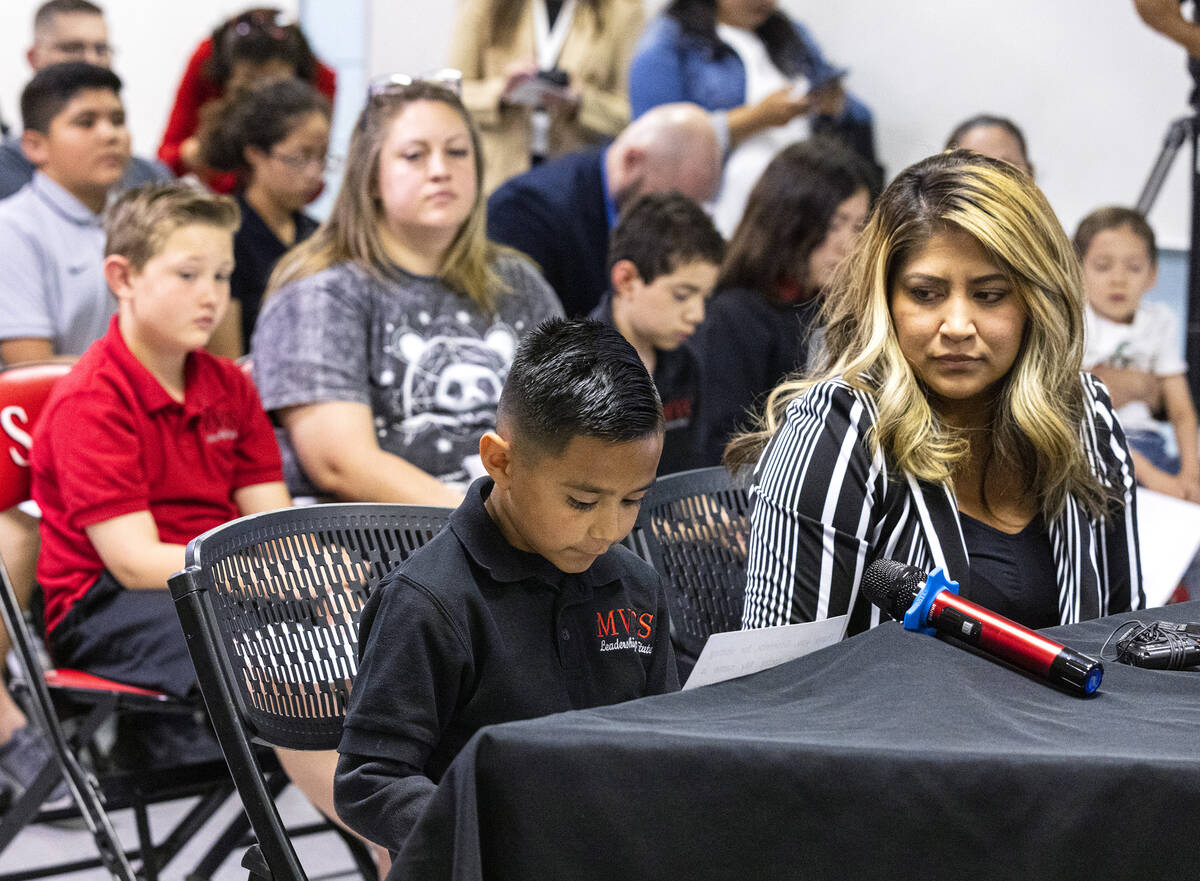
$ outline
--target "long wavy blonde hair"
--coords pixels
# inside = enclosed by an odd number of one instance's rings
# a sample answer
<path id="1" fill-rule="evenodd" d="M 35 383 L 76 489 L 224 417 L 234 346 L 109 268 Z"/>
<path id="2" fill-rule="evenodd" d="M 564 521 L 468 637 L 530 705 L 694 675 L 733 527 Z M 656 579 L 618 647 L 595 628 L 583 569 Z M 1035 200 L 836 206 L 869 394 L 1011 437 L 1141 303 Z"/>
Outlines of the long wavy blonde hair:
<path id="1" fill-rule="evenodd" d="M 495 255 L 505 249 L 486 240 L 486 209 L 482 187 L 483 159 L 477 128 L 456 94 L 436 83 L 419 81 L 407 86 L 391 88 L 387 92 L 371 96 L 358 119 L 348 147 L 344 177 L 328 219 L 307 239 L 283 256 L 268 283 L 268 295 L 287 284 L 345 262 L 354 262 L 376 278 L 389 278 L 395 266 L 387 254 L 381 230 L 382 209 L 379 186 L 380 157 L 393 120 L 414 101 L 438 101 L 456 110 L 470 132 L 476 176 L 476 192 L 471 211 L 443 257 L 439 277 L 449 286 L 462 293 L 487 312 L 494 312 L 496 299 L 506 288 L 491 267 Z"/>
<path id="2" fill-rule="evenodd" d="M 1030 178 L 1007 164 L 961 149 L 929 157 L 903 171 L 882 194 L 853 254 L 838 271 L 823 305 L 824 361 L 813 377 L 788 379 L 774 389 L 754 430 L 733 439 L 726 451 L 725 462 L 734 467 L 754 463 L 783 420 L 788 404 L 818 382 L 836 377 L 872 395 L 879 413 L 872 443 L 903 470 L 932 483 L 948 483 L 971 455 L 967 435 L 942 421 L 931 406 L 925 388 L 901 352 L 888 304 L 896 277 L 903 265 L 937 233 L 956 228 L 973 236 L 1008 276 L 1026 309 L 1027 319 L 1017 359 L 997 390 L 993 419 L 990 467 L 1015 469 L 1026 481 L 1046 518 L 1057 516 L 1070 493 L 1094 514 L 1102 513 L 1116 489 L 1103 486 L 1089 465 L 1079 433 L 1088 415 L 1079 376 L 1083 352 L 1083 297 L 1080 271 L 1072 246 L 1046 199 Z"/>

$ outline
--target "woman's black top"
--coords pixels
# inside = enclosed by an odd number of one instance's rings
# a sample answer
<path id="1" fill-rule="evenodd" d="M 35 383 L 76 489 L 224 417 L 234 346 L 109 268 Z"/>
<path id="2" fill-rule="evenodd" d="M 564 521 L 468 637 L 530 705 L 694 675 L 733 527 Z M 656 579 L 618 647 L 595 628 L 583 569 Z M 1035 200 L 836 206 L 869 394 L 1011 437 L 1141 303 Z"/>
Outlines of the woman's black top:
<path id="1" fill-rule="evenodd" d="M 963 595 L 972 602 L 1033 629 L 1060 624 L 1058 605 L 1058 588 L 1049 531 L 1040 513 L 1018 534 L 1005 533 L 960 511 L 960 518 L 965 544 L 970 560 L 970 585 Z"/>
<path id="2" fill-rule="evenodd" d="M 243 351 L 249 351 L 251 336 L 270 275 L 278 261 L 292 246 L 284 244 L 246 201 L 240 193 L 237 198 L 241 213 L 241 224 L 234 237 L 235 268 L 230 280 L 232 297 L 241 304 L 242 339 Z M 309 237 L 318 228 L 318 221 L 301 212 L 295 212 L 293 216 L 296 234 L 294 245 Z"/>
<path id="3" fill-rule="evenodd" d="M 816 298 L 797 304 L 774 304 L 758 291 L 740 288 L 729 288 L 718 291 L 709 302 L 705 319 L 688 345 L 698 357 L 704 376 L 703 396 L 696 419 L 698 467 L 720 464 L 724 448 L 733 435 L 750 425 L 753 413 L 761 408 L 771 390 L 786 377 L 805 368 L 808 357 L 810 336 L 817 322 L 820 301 Z"/>

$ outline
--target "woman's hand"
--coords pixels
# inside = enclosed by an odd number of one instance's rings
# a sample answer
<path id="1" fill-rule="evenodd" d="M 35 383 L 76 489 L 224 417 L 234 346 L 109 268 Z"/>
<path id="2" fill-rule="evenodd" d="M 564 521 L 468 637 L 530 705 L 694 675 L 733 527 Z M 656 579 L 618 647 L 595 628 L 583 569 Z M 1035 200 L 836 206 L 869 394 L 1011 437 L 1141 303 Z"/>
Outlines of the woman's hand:
<path id="1" fill-rule="evenodd" d="M 771 93 L 757 103 L 744 105 L 729 111 L 727 118 L 731 147 L 735 147 L 740 143 L 763 130 L 786 124 L 797 116 L 808 112 L 812 107 L 810 95 L 798 96 L 793 87 L 788 86 Z"/>
<path id="2" fill-rule="evenodd" d="M 501 102 L 509 103 L 513 94 L 522 86 L 537 77 L 537 65 L 531 61 L 514 61 L 505 68 L 505 82 L 501 94 Z"/>
<path id="3" fill-rule="evenodd" d="M 792 86 L 788 86 L 771 93 L 751 107 L 755 118 L 765 128 L 784 125 L 797 116 L 807 113 L 812 107 L 811 95 L 798 95 Z"/>

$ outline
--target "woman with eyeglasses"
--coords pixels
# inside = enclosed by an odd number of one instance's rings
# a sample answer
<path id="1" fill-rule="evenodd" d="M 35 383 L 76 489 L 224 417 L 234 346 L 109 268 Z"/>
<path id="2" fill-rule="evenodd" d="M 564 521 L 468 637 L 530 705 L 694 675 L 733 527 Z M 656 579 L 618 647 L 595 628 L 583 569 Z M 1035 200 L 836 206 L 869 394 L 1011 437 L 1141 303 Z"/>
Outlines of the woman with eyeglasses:
<path id="1" fill-rule="evenodd" d="M 350 140 L 344 177 L 330 216 L 311 237 L 284 256 L 274 273 L 252 340 L 254 375 L 263 402 L 282 428 L 281 444 L 288 483 L 298 495 L 456 506 L 468 481 L 479 474 L 478 442 L 493 427 L 499 395 L 519 338 L 545 318 L 562 314 L 555 295 L 528 259 L 486 239 L 479 136 L 451 83 L 393 77 L 373 87 Z"/>
<path id="2" fill-rule="evenodd" d="M 463 101 L 480 128 L 486 163 L 485 194 L 536 162 L 579 150 L 616 135 L 631 120 L 627 88 L 630 59 L 644 22 L 643 0 L 462 0 L 448 63 L 463 72 Z"/>
<path id="3" fill-rule="evenodd" d="M 297 78 L 309 83 L 332 102 L 336 84 L 336 72 L 317 60 L 299 24 L 283 22 L 281 10 L 271 7 L 255 7 L 227 19 L 193 53 L 179 86 L 158 153 L 159 158 L 177 175 L 194 173 L 215 192 L 232 193 L 238 183 L 235 174 L 214 171 L 203 164 L 197 132 L 201 126 L 203 108 L 225 95 L 266 81 Z"/>
<path id="4" fill-rule="evenodd" d="M 201 154 L 207 167 L 236 174 L 235 196 L 241 209 L 242 222 L 234 237 L 235 268 L 231 280 L 232 306 L 208 348 L 228 357 L 238 356 L 247 350 L 270 274 L 285 251 L 312 235 L 319 223 L 301 210 L 322 190 L 330 132 L 331 107 L 327 99 L 303 81 L 292 79 L 269 83 L 238 93 L 212 107 L 200 134 Z"/>

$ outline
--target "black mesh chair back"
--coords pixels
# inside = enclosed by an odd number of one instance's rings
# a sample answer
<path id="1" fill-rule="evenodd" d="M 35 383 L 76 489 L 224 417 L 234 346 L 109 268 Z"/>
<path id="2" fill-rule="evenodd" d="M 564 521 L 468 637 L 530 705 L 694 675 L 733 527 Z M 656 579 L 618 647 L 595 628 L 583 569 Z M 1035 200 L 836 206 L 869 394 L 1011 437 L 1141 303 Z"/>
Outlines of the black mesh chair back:
<path id="1" fill-rule="evenodd" d="M 749 505 L 744 483 L 720 466 L 661 476 L 647 495 L 640 512 L 634 534 L 636 550 L 664 577 L 671 620 L 671 635 L 682 675 L 689 673 L 710 633 L 740 629 L 744 595 L 749 527 Z"/>
<path id="2" fill-rule="evenodd" d="M 269 796 L 264 789 L 249 741 L 303 751 L 336 748 L 356 667 L 358 624 L 363 604 L 382 577 L 445 526 L 452 509 L 398 505 L 347 503 L 285 509 L 241 518 L 197 537 L 187 547 L 187 567 L 169 581 L 206 705 L 270 871 L 275 879 L 305 878 Z"/>

